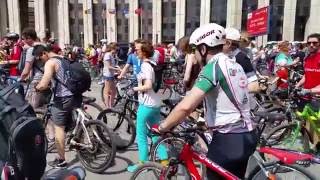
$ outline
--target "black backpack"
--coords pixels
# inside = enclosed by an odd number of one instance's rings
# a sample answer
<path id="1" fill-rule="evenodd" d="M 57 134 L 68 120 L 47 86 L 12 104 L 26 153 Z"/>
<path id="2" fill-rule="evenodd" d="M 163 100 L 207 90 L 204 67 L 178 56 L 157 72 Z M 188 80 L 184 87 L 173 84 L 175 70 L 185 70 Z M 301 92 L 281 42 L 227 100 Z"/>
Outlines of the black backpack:
<path id="1" fill-rule="evenodd" d="M 163 69 L 164 66 L 160 65 L 156 65 L 149 61 L 148 62 L 152 67 L 154 71 L 155 75 L 155 80 L 153 84 L 153 89 L 155 93 L 157 93 L 161 87 L 163 78 L 162 79 L 163 75 L 163 71 L 164 67 Z"/>
<path id="2" fill-rule="evenodd" d="M 19 62 L 17 68 L 20 73 L 22 73 L 23 70 L 25 66 L 26 58 L 26 54 L 28 49 L 25 49 L 21 48 L 22 50 Z"/>
<path id="3" fill-rule="evenodd" d="M 76 95 L 80 95 L 85 92 L 89 90 L 91 85 L 91 78 L 90 73 L 86 71 L 82 64 L 76 61 L 72 61 L 65 58 L 59 57 L 57 56 L 53 58 L 58 58 L 61 62 L 62 68 L 63 68 L 65 72 L 64 74 L 66 78 L 66 82 L 64 83 L 59 80 L 56 77 L 55 79 L 69 90 L 74 94 Z"/>
<path id="4" fill-rule="evenodd" d="M 15 179 L 26 179 L 24 178 L 39 180 L 45 171 L 46 164 L 47 142 L 45 132 L 41 120 L 37 119 L 32 107 L 25 101 L 23 93 L 23 86 L 17 83 L 3 88 L 0 91 L 0 161 L 7 162 L 5 163 L 14 168 L 11 174 Z"/>

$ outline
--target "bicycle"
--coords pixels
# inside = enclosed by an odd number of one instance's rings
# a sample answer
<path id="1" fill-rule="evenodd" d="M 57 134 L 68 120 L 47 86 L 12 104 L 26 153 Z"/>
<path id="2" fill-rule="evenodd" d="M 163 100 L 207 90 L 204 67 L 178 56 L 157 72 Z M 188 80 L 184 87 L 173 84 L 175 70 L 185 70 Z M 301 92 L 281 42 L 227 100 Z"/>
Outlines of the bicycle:
<path id="1" fill-rule="evenodd" d="M 66 140 L 66 144 L 71 146 L 69 148 L 70 150 L 75 149 L 82 165 L 87 169 L 92 172 L 97 173 L 101 173 L 105 171 L 111 164 L 115 157 L 116 152 L 116 148 L 113 135 L 110 131 L 108 127 L 102 122 L 97 120 L 92 120 L 92 117 L 81 108 L 77 108 L 72 111 L 72 117 L 75 121 L 75 125 L 71 133 L 67 136 Z M 50 103 L 42 119 L 45 129 L 51 117 L 51 108 L 53 104 Z M 103 161 L 100 165 L 99 162 L 92 162 L 99 157 L 101 152 L 105 152 L 107 157 L 103 157 Z"/>
<path id="2" fill-rule="evenodd" d="M 139 179 L 138 176 L 142 175 L 141 179 L 176 179 L 179 177 L 183 178 L 187 177 L 191 179 L 197 180 L 201 180 L 201 177 L 193 161 L 193 160 L 197 160 L 211 170 L 216 172 L 223 177 L 228 180 L 236 180 L 240 179 L 228 171 L 218 165 L 214 162 L 207 158 L 203 153 L 199 153 L 195 151 L 191 148 L 195 141 L 195 137 L 194 135 L 196 131 L 199 131 L 199 128 L 188 128 L 183 131 L 181 135 L 185 137 L 183 146 L 179 154 L 178 158 L 171 158 L 168 167 L 162 166 L 161 164 L 154 162 L 146 163 L 138 167 L 138 168 L 132 176 L 130 180 Z M 269 154 L 278 158 L 280 160 L 272 163 L 267 163 L 263 160 L 257 159 L 259 167 L 250 173 L 248 176 L 254 179 L 261 179 L 261 176 L 257 175 L 264 175 L 264 178 L 269 179 L 273 179 L 276 177 L 282 176 L 283 174 L 288 175 L 290 173 L 296 172 L 304 177 L 308 179 L 314 179 L 314 176 L 304 169 L 292 165 L 297 164 L 305 162 L 315 163 L 320 164 L 320 158 L 310 154 L 303 154 L 303 153 L 294 151 L 268 147 L 260 147 L 258 151 L 265 154 Z M 187 170 L 185 174 L 179 173 L 178 170 L 178 165 L 181 165 L 185 166 Z"/>

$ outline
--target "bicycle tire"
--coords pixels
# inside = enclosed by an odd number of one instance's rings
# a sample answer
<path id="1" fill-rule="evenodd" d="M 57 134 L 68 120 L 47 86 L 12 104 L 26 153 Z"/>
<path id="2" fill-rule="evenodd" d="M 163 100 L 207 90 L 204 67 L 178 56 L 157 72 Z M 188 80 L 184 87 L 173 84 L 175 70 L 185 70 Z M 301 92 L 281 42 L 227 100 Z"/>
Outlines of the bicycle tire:
<path id="1" fill-rule="evenodd" d="M 111 128 L 113 131 L 113 132 L 117 134 L 121 140 L 118 143 L 118 139 L 116 142 L 117 149 L 121 150 L 126 149 L 131 146 L 134 142 L 136 137 L 136 128 L 134 122 L 126 115 L 121 112 L 111 109 L 105 109 L 107 110 L 103 110 L 98 116 L 97 120 L 103 122 Z M 110 119 L 111 116 L 115 116 L 115 114 L 119 116 L 115 117 L 118 118 L 116 123 L 114 127 L 110 127 L 111 126 Z M 125 134 L 120 127 L 124 127 L 126 132 Z M 128 141 L 125 144 L 124 142 L 123 144 L 124 140 Z M 113 114 L 108 116 L 107 114 Z M 109 117 L 109 121 L 108 119 Z"/>
<path id="2" fill-rule="evenodd" d="M 55 143 L 49 145 L 49 139 L 48 135 L 49 136 L 47 131 L 48 119 L 49 121 L 48 117 L 44 116 L 46 115 L 46 110 L 36 109 L 34 110 L 37 118 L 38 118 L 43 122 L 41 122 L 45 130 L 46 135 L 47 147 L 47 152 L 49 153 L 53 153 L 57 152 L 56 150 Z"/>
<path id="3" fill-rule="evenodd" d="M 275 163 L 268 163 L 263 165 L 266 171 L 267 170 L 273 169 L 277 166 L 283 167 L 286 168 L 291 169 L 301 174 L 307 178 L 308 179 L 312 180 L 316 179 L 312 173 L 310 172 L 305 168 L 303 168 L 297 165 L 287 165 Z M 258 166 L 251 171 L 246 179 L 255 180 L 267 179 L 269 178 L 265 177 L 264 172 L 262 172 L 262 170 L 260 166 Z M 272 173 L 275 175 L 277 175 L 277 173 Z M 305 180 L 306 179 L 302 179 L 301 180 Z M 281 173 L 280 171 L 279 173 Z"/>
<path id="4" fill-rule="evenodd" d="M 270 130 L 270 132 L 264 137 L 267 142 L 267 145 L 270 146 L 274 146 L 277 144 L 275 143 L 280 143 L 283 139 L 284 136 L 288 135 L 296 128 L 297 124 L 296 122 L 291 122 L 289 123 L 280 125 Z M 301 137 L 302 143 L 303 151 L 309 151 L 310 149 L 310 143 L 309 145 L 310 140 L 308 135 L 307 134 L 306 130 L 302 127 L 301 128 L 300 133 L 302 133 L 302 139 Z M 270 140 L 275 133 L 276 135 L 276 132 L 280 131 L 283 130 L 283 132 L 276 136 L 275 142 L 269 141 L 268 140 L 269 138 Z"/>
<path id="5" fill-rule="evenodd" d="M 94 102 L 90 102 L 92 103 L 83 104 L 84 107 L 89 106 L 93 107 L 93 109 L 97 110 L 99 115 L 103 110 L 104 110 L 101 106 Z M 92 110 L 90 108 L 86 108 L 82 109 L 87 112 L 87 109 L 89 110 L 88 111 Z M 98 118 L 94 117 L 93 117 L 94 120 Z M 90 115 L 93 113 L 89 113 Z"/>
<path id="6" fill-rule="evenodd" d="M 158 163 L 154 162 L 149 162 L 145 163 L 139 166 L 138 167 L 135 171 L 130 178 L 130 180 L 136 180 L 137 178 L 140 174 L 141 173 L 148 170 L 154 171 L 151 173 L 156 177 L 153 179 L 160 179 L 160 178 L 156 176 L 161 173 L 165 168 L 165 167 Z M 145 177 L 144 179 L 152 180 L 149 176 L 148 178 Z M 157 173 L 153 172 L 155 171 L 159 172 Z"/>
<path id="7" fill-rule="evenodd" d="M 102 149 L 96 149 L 97 145 L 98 144 L 95 144 L 94 150 L 90 149 L 90 151 L 87 149 L 78 149 L 77 152 L 77 156 L 78 156 L 81 163 L 85 168 L 94 173 L 102 173 L 110 166 L 112 162 L 115 158 L 116 152 L 116 148 L 114 140 L 113 135 L 109 129 L 105 124 L 100 121 L 94 120 L 90 120 L 92 121 L 85 122 L 85 127 L 87 128 L 92 125 L 95 126 L 100 126 L 100 128 L 97 128 L 98 133 L 94 134 L 95 136 L 98 134 L 100 139 L 103 141 L 104 145 L 101 145 L 108 149 L 108 153 L 109 151 L 110 153 L 107 158 L 102 164 L 97 167 L 90 166 L 85 156 L 88 153 L 92 155 L 89 157 L 93 157 L 96 158 L 97 156 L 97 152 Z M 84 140 L 81 136 L 83 133 L 83 128 L 80 128 L 76 134 L 76 135 L 77 140 Z M 90 138 L 91 142 L 93 139 Z M 89 162 L 92 160 L 90 158 Z M 98 142 L 93 142 L 93 143 L 97 143 Z"/>

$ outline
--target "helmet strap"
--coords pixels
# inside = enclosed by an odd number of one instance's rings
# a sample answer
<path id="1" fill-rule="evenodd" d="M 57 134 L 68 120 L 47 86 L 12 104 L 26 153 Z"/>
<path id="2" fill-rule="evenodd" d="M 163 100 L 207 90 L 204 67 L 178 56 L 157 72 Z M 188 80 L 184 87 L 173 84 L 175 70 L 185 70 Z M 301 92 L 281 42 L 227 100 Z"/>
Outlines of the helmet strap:
<path id="1" fill-rule="evenodd" d="M 208 46 L 204 44 L 203 44 L 206 48 L 206 49 L 205 53 L 202 53 L 202 49 L 199 45 L 198 48 L 198 50 L 201 56 L 202 65 L 205 66 L 207 63 L 207 58 L 208 50 Z"/>

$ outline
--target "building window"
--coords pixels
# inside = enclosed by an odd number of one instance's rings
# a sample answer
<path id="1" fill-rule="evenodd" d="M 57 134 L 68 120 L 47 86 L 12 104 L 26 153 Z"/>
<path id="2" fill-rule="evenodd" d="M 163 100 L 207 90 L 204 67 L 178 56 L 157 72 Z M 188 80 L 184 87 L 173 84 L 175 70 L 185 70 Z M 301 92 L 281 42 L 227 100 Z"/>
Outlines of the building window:
<path id="1" fill-rule="evenodd" d="M 226 26 L 227 8 L 227 0 L 211 0 L 210 11 L 210 22 L 213 22 L 218 24 L 224 27 Z"/>
<path id="2" fill-rule="evenodd" d="M 268 41 L 278 41 L 282 40 L 282 36 L 283 16 L 284 0 L 270 0 L 270 24 L 268 37 Z"/>
<path id="3" fill-rule="evenodd" d="M 294 40 L 299 41 L 304 41 L 305 33 L 305 29 L 308 18 L 309 20 L 310 12 L 310 0 L 297 0 L 296 11 L 295 21 L 294 36 Z"/>
<path id="4" fill-rule="evenodd" d="M 243 0 L 242 3 L 242 16 L 241 27 L 241 31 L 244 32 L 247 30 L 247 19 L 248 13 L 249 13 L 257 9 L 258 5 L 258 2 L 255 0 Z"/>

